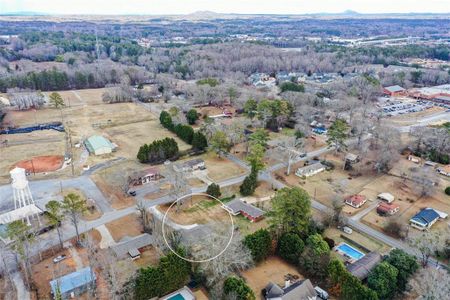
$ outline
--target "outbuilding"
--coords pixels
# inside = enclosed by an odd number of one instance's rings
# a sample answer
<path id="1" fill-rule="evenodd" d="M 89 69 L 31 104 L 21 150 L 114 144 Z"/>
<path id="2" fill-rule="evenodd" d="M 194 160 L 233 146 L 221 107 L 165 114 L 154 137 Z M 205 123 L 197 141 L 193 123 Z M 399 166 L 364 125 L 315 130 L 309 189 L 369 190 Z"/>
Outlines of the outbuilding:
<path id="1" fill-rule="evenodd" d="M 108 154 L 112 152 L 116 147 L 109 140 L 102 136 L 96 135 L 89 137 L 85 142 L 85 145 L 90 154 L 99 155 Z"/>

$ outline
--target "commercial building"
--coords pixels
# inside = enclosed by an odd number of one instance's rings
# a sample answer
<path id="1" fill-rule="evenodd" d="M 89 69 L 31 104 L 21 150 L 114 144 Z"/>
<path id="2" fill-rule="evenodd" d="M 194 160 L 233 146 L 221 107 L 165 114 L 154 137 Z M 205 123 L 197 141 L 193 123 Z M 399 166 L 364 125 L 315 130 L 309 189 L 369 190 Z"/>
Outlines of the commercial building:
<path id="1" fill-rule="evenodd" d="M 398 96 L 407 94 L 406 93 L 406 91 L 403 87 L 396 85 L 392 86 L 389 86 L 384 88 L 383 91 L 386 95 L 393 96 Z"/>

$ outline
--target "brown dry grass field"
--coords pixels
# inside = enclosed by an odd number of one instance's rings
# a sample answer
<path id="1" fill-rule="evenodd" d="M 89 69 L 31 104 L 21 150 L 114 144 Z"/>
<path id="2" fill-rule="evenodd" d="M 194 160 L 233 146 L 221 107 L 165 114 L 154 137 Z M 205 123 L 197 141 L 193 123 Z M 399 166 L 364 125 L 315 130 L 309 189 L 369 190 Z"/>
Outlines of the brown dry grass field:
<path id="1" fill-rule="evenodd" d="M 143 230 L 142 225 L 137 214 L 133 213 L 126 216 L 106 224 L 105 225 L 109 231 L 114 240 L 118 242 L 126 236 L 133 237 L 142 234 Z"/>
<path id="2" fill-rule="evenodd" d="M 141 249 L 141 257 L 138 259 L 133 261 L 136 265 L 138 268 L 142 267 L 142 268 L 150 266 L 158 266 L 160 258 L 160 253 L 155 247 L 151 246 L 147 247 L 143 248 L 145 249 Z"/>
<path id="3" fill-rule="evenodd" d="M 298 271 L 294 266 L 290 265 L 278 257 L 272 256 L 267 259 L 256 266 L 250 269 L 245 271 L 241 274 L 245 279 L 250 288 L 252 289 L 258 300 L 261 296 L 261 290 L 270 282 L 276 283 L 283 288 L 285 283 L 284 278 L 285 275 L 290 274 L 299 276 L 300 280 L 305 278 Z"/>
<path id="4" fill-rule="evenodd" d="M 62 110 L 46 107 L 40 110 L 18 111 L 10 111 L 6 116 L 4 122 L 10 126 L 24 126 L 55 121 L 63 121 L 70 132 L 73 144 L 78 143 L 94 134 L 103 135 L 119 146 L 113 154 L 99 157 L 91 156 L 83 164 L 93 164 L 116 157 L 124 157 L 135 161 L 137 152 L 142 144 L 166 137 L 173 137 L 178 143 L 181 150 L 189 149 L 189 146 L 159 124 L 158 118 L 140 106 L 134 103 L 128 103 L 106 104 L 102 102 L 101 96 L 106 89 L 90 89 L 86 90 L 60 91 L 67 105 Z M 1 148 L 2 154 L 2 162 L 0 162 L 0 176 L 8 176 L 7 169 L 18 161 L 25 160 L 35 156 L 48 155 L 65 155 L 65 134 L 48 131 L 41 131 L 28 134 L 20 134 L 7 136 L 10 142 L 32 143 L 39 146 L 35 147 L 28 145 L 17 145 Z M 74 149 L 74 161 L 78 162 L 82 149 Z M 81 164 L 75 163 L 75 173 L 81 173 Z M 2 136 L 2 141 L 6 138 Z"/>
<path id="5" fill-rule="evenodd" d="M 42 131 L 40 132 L 35 132 L 27 134 L 5 135 L 0 135 L 0 142 L 6 140 L 10 143 L 8 147 L 0 147 L 0 181 L 3 183 L 9 182 L 10 177 L 9 172 L 14 166 L 16 164 L 21 161 L 28 160 L 33 157 L 39 156 L 52 155 L 60 156 L 65 154 L 65 145 L 64 134 L 53 131 Z M 43 177 L 45 174 L 39 174 L 38 177 Z M 60 173 L 65 173 L 66 170 L 57 172 Z M 24 142 L 24 144 L 14 144 L 17 142 L 21 143 Z M 44 134 L 40 138 L 39 134 Z"/>
<path id="6" fill-rule="evenodd" d="M 176 203 L 169 210 L 170 204 L 158 206 L 158 209 L 164 214 L 168 211 L 167 217 L 176 223 L 183 225 L 200 224 L 204 224 L 218 222 L 222 224 L 231 226 L 230 214 L 224 209 L 223 209 L 218 201 L 205 196 L 194 196 L 190 199 L 186 198 L 181 207 L 177 210 Z"/>
<path id="7" fill-rule="evenodd" d="M 213 181 L 218 182 L 222 180 L 227 179 L 245 174 L 245 170 L 235 163 L 225 158 L 219 157 L 214 153 L 210 152 L 201 156 L 205 160 L 205 164 L 208 171 L 208 175 Z"/>

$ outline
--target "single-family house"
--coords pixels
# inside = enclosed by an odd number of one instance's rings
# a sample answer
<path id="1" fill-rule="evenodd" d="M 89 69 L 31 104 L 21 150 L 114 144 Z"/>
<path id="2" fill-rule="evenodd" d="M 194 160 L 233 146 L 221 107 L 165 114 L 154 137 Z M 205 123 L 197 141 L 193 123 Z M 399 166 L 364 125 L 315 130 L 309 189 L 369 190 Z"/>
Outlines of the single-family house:
<path id="1" fill-rule="evenodd" d="M 138 236 L 132 238 L 128 237 L 123 238 L 120 242 L 111 247 L 111 249 L 117 258 L 123 259 L 129 257 L 134 260 L 140 258 L 140 253 L 139 249 L 146 247 L 154 243 L 153 238 L 149 233 L 145 233 Z"/>
<path id="2" fill-rule="evenodd" d="M 128 178 L 129 185 L 133 186 L 142 185 L 158 180 L 161 176 L 159 169 L 155 167 L 151 167 L 133 174 Z"/>
<path id="3" fill-rule="evenodd" d="M 50 281 L 51 292 L 54 299 L 71 299 L 75 297 L 78 297 L 88 290 L 91 285 L 95 284 L 96 276 L 93 270 L 89 267 L 85 267 L 85 268 Z"/>
<path id="4" fill-rule="evenodd" d="M 109 141 L 109 140 L 102 136 L 96 135 L 89 137 L 84 143 L 86 147 L 90 154 L 99 155 L 108 154 L 115 150 L 116 146 Z"/>
<path id="5" fill-rule="evenodd" d="M 326 165 L 325 167 L 322 163 L 318 162 L 307 166 L 301 167 L 303 168 L 298 168 L 295 173 L 297 176 L 301 177 L 306 176 L 304 177 L 309 177 L 326 170 Z"/>
<path id="6" fill-rule="evenodd" d="M 195 300 L 196 298 L 195 296 L 188 287 L 184 286 L 184 287 L 178 290 L 160 298 L 158 299 L 165 300 Z"/>
<path id="7" fill-rule="evenodd" d="M 447 214 L 438 211 L 432 208 L 424 208 L 414 216 L 410 219 L 410 224 L 411 226 L 420 230 L 426 230 L 430 228 L 439 218 L 446 218 Z"/>
<path id="8" fill-rule="evenodd" d="M 223 204 L 222 207 L 233 215 L 238 215 L 240 214 L 244 216 L 252 222 L 256 222 L 262 219 L 265 212 L 262 210 L 258 208 L 239 199 L 235 199 L 230 202 L 226 203 Z"/>
<path id="9" fill-rule="evenodd" d="M 448 177 L 450 177 L 450 165 L 446 165 L 442 167 L 440 167 L 437 169 L 438 173 L 439 173 Z"/>
<path id="10" fill-rule="evenodd" d="M 365 204 L 367 200 L 366 196 L 362 195 L 354 194 L 356 195 L 352 195 L 346 198 L 345 199 L 345 204 L 349 205 L 355 208 L 358 208 Z"/>
<path id="11" fill-rule="evenodd" d="M 437 163 L 432 161 L 425 161 L 424 164 L 425 166 L 429 166 L 435 168 L 437 165 Z"/>
<path id="12" fill-rule="evenodd" d="M 318 299 L 317 293 L 314 288 L 310 280 L 306 278 L 306 280 L 299 281 L 292 283 L 290 281 L 286 281 L 284 289 L 278 285 L 274 283 L 270 282 L 262 291 L 265 300 L 314 300 Z"/>
<path id="13" fill-rule="evenodd" d="M 377 252 L 370 252 L 360 259 L 353 263 L 347 266 L 347 270 L 354 276 L 361 280 L 362 280 L 366 279 L 371 271 L 375 268 L 377 264 L 381 262 L 382 258 L 380 254 Z"/>
<path id="14" fill-rule="evenodd" d="M 377 209 L 377 213 L 382 216 L 389 216 L 393 215 L 398 212 L 400 207 L 398 205 L 390 203 L 381 202 L 378 206 Z"/>
<path id="15" fill-rule="evenodd" d="M 378 194 L 377 198 L 380 200 L 384 201 L 388 203 L 392 203 L 393 202 L 395 198 L 392 194 L 384 192 L 385 193 L 382 193 Z"/>
<path id="16" fill-rule="evenodd" d="M 201 170 L 206 169 L 205 161 L 202 159 L 198 158 L 190 160 L 175 165 L 175 169 L 179 171 L 185 171 L 185 172 L 197 170 Z"/>
<path id="17" fill-rule="evenodd" d="M 419 164 L 421 162 L 421 158 L 413 155 L 408 155 L 407 159 L 410 161 L 415 162 L 413 163 Z"/>
<path id="18" fill-rule="evenodd" d="M 393 85 L 395 86 L 389 86 L 384 88 L 383 91 L 386 95 L 393 96 L 397 96 L 404 95 L 406 94 L 406 90 L 402 87 L 398 85 Z"/>

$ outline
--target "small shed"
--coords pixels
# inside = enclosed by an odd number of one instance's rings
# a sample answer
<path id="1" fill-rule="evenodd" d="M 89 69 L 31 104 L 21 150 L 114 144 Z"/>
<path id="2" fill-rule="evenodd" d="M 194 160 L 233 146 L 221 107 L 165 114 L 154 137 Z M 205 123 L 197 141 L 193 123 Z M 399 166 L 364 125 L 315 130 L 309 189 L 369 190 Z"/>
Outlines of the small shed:
<path id="1" fill-rule="evenodd" d="M 102 136 L 96 135 L 90 137 L 85 141 L 85 145 L 90 154 L 99 155 L 108 154 L 115 150 L 115 147 L 109 140 Z"/>
<path id="2" fill-rule="evenodd" d="M 85 268 L 69 274 L 50 281 L 51 291 L 54 299 L 57 299 L 58 293 L 61 297 L 61 299 L 71 299 L 79 296 L 88 290 L 90 284 L 95 284 L 96 276 L 91 267 L 85 267 Z"/>
<path id="3" fill-rule="evenodd" d="M 381 193 L 376 197 L 380 200 L 384 201 L 388 203 L 392 203 L 393 202 L 395 198 L 392 194 L 384 192 L 385 193 Z"/>

